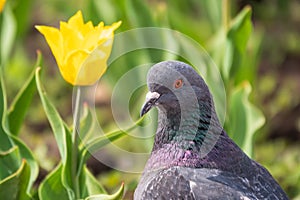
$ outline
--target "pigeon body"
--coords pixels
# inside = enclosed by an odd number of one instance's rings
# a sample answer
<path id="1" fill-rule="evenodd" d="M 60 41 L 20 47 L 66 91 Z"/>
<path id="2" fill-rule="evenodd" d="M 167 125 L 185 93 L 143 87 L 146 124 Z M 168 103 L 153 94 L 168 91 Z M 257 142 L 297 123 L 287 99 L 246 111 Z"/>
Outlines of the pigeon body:
<path id="1" fill-rule="evenodd" d="M 154 106 L 158 108 L 158 126 L 152 151 L 134 195 L 134 200 L 169 199 L 175 200 L 180 199 L 194 200 L 203 199 L 271 199 L 288 199 L 285 193 L 267 170 L 259 164 L 248 157 L 228 136 L 220 124 L 216 114 L 212 97 L 205 82 L 192 67 L 184 63 L 176 61 L 165 61 L 155 65 L 148 71 L 147 81 L 149 92 L 146 97 L 146 102 L 142 108 L 141 115 L 145 114 Z"/>

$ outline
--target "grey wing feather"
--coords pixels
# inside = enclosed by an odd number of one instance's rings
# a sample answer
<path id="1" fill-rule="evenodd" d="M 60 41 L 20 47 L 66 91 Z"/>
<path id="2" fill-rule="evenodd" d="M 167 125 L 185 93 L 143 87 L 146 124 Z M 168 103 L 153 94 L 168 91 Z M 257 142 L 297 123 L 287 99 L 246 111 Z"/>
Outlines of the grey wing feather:
<path id="1" fill-rule="evenodd" d="M 250 180 L 236 176 L 231 173 L 227 173 L 216 169 L 211 169 L 199 168 L 171 167 L 171 168 L 159 171 L 153 172 L 148 175 L 143 176 L 142 184 L 140 184 L 135 193 L 135 200 L 150 200 L 154 199 L 161 200 L 180 200 L 196 200 L 200 199 L 207 200 L 224 200 L 228 199 L 233 200 L 268 199 L 272 200 L 281 199 L 288 199 L 280 188 L 280 186 L 267 184 L 263 179 L 267 179 L 269 176 L 263 177 L 259 174 L 252 180 Z"/>
<path id="2" fill-rule="evenodd" d="M 199 169 L 183 168 L 183 170 L 179 167 L 173 167 L 168 169 L 157 172 L 149 176 L 144 176 L 144 183 L 149 183 L 146 185 L 140 184 L 135 193 L 135 199 L 138 200 L 150 200 L 154 199 L 161 200 L 184 200 L 192 200 L 205 199 L 209 200 L 212 199 L 216 200 L 220 199 L 224 200 L 228 199 L 232 200 L 236 199 L 240 200 L 243 199 L 243 194 L 236 191 L 232 188 L 223 184 L 207 178 L 209 174 L 208 174 L 206 169 Z"/>

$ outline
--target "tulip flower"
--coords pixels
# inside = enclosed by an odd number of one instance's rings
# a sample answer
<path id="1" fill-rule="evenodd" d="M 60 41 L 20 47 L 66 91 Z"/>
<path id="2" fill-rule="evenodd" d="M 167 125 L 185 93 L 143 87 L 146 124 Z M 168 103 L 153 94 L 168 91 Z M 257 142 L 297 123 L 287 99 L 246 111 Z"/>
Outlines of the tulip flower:
<path id="1" fill-rule="evenodd" d="M 5 4 L 6 0 L 0 0 L 0 14 L 2 12 Z"/>
<path id="2" fill-rule="evenodd" d="M 104 22 L 100 22 L 97 26 L 93 26 L 92 22 L 84 23 L 81 11 L 79 11 L 66 22 L 60 22 L 60 29 L 47 26 L 36 26 L 39 32 L 43 34 L 56 60 L 57 64 L 64 79 L 73 85 L 79 86 L 92 85 L 103 75 L 107 68 L 107 61 L 111 51 L 114 35 L 114 31 L 120 26 L 121 22 L 114 23 L 110 26 L 104 26 Z"/>

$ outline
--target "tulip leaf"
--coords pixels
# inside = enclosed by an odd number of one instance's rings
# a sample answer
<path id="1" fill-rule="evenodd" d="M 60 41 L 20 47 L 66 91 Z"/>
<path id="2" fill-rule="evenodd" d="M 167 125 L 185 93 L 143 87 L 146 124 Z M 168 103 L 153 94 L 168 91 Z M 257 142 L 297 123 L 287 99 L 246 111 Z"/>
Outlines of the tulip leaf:
<path id="1" fill-rule="evenodd" d="M 114 132 L 100 136 L 96 138 L 90 143 L 83 147 L 81 154 L 81 158 L 79 168 L 82 168 L 84 164 L 90 156 L 90 155 L 109 143 L 122 137 L 126 135 L 127 133 L 123 131 L 119 130 L 119 131 Z"/>
<path id="2" fill-rule="evenodd" d="M 63 171 L 63 166 L 61 163 L 57 168 L 50 173 L 44 180 L 40 186 L 38 193 L 39 193 L 39 198 L 42 200 L 51 200 L 56 198 L 59 199 L 73 199 L 68 192 L 63 183 L 64 172 Z M 82 169 L 82 172 L 80 178 L 80 183 L 81 197 L 85 198 L 86 197 L 91 195 L 102 194 L 106 194 L 106 192 L 93 176 L 88 170 L 85 165 Z"/>
<path id="3" fill-rule="evenodd" d="M 252 142 L 254 133 L 260 128 L 262 127 L 265 122 L 265 118 L 259 109 L 254 106 L 248 99 L 251 92 L 251 85 L 247 82 L 245 82 L 239 86 L 240 87 L 235 88 L 231 96 L 229 104 L 229 116 L 230 116 L 228 128 L 228 132 L 233 140 L 250 156 L 252 155 Z"/>
<path id="4" fill-rule="evenodd" d="M 126 130 L 125 131 L 121 130 L 114 131 L 110 133 L 100 136 L 94 139 L 92 142 L 88 143 L 82 151 L 81 156 L 82 154 L 82 159 L 80 165 L 81 166 L 83 166 L 83 163 L 88 159 L 90 155 L 103 147 L 108 144 L 126 135 L 131 131 L 137 127 L 141 124 L 142 124 L 145 117 L 142 117 L 133 124 L 135 125 L 133 125 Z"/>
<path id="5" fill-rule="evenodd" d="M 101 194 L 105 194 L 107 193 L 103 187 L 100 184 L 97 180 L 88 169 L 86 166 L 87 165 L 84 165 L 80 178 L 81 191 L 81 195 L 82 197 L 86 197 L 92 195 Z"/>
<path id="6" fill-rule="evenodd" d="M 62 172 L 63 176 L 61 178 L 62 183 L 71 199 L 73 198 L 74 194 L 73 190 L 71 189 L 73 185 L 72 178 L 71 170 L 74 163 L 72 161 L 72 144 L 71 133 L 67 126 L 66 126 L 64 122 L 55 108 L 48 98 L 46 93 L 42 87 L 39 74 L 40 68 L 37 68 L 36 73 L 36 79 L 37 89 L 41 99 L 44 109 L 55 137 L 62 160 Z"/>
<path id="7" fill-rule="evenodd" d="M 255 34 L 252 34 L 249 40 L 249 44 L 247 47 L 247 56 L 244 56 L 241 65 L 242 66 L 244 66 L 238 70 L 236 75 L 235 78 L 235 82 L 238 83 L 242 82 L 244 80 L 248 80 L 252 85 L 257 75 L 257 67 L 258 67 L 261 55 L 262 45 L 263 35 L 263 31 L 258 29 L 257 29 Z"/>
<path id="8" fill-rule="evenodd" d="M 38 174 L 38 166 L 32 155 L 31 151 L 17 138 L 13 134 L 12 136 L 7 128 L 8 126 L 6 122 L 8 121 L 6 115 L 6 100 L 4 87 L 3 83 L 2 72 L 0 75 L 0 119 L 1 123 L 0 130 L 0 142 L 1 140 L 0 147 L 0 180 L 1 180 L 10 176 L 14 173 L 20 168 L 21 164 L 21 159 L 26 160 L 26 168 L 28 164 L 29 172 L 29 181 L 26 185 L 27 193 L 29 194 L 32 185 L 36 178 Z M 17 186 L 23 187 L 23 185 L 14 185 Z"/>
<path id="9" fill-rule="evenodd" d="M 67 149 L 66 159 L 65 163 L 62 164 L 62 183 L 65 187 L 67 190 L 69 197 L 69 198 L 73 199 L 74 195 L 74 190 L 70 189 L 72 188 L 75 188 L 72 176 L 76 176 L 76 174 L 74 175 L 72 173 L 72 168 L 78 163 L 73 162 L 72 158 L 73 150 L 73 146 L 72 142 L 71 133 L 67 126 L 65 126 L 66 137 L 66 151 Z M 82 169 L 75 168 L 80 171 Z M 78 157 L 80 157 L 79 155 Z"/>
<path id="10" fill-rule="evenodd" d="M 4 179 L 12 174 L 16 171 L 17 171 L 21 164 L 20 160 L 21 160 L 19 152 L 19 148 L 16 146 L 15 146 L 6 151 L 0 151 L 0 180 Z"/>
<path id="11" fill-rule="evenodd" d="M 228 35 L 227 35 L 230 40 L 232 40 L 235 45 L 235 46 L 239 52 L 244 52 L 247 45 L 248 40 L 250 36 L 252 29 L 251 16 L 252 12 L 251 7 L 247 6 L 233 19 L 233 22 L 228 32 Z"/>
<path id="12" fill-rule="evenodd" d="M 119 189 L 116 193 L 112 195 L 102 194 L 96 195 L 92 195 L 84 199 L 87 200 L 122 200 L 123 195 L 124 191 L 124 183 L 122 183 L 121 187 Z"/>
<path id="13" fill-rule="evenodd" d="M 250 7 L 246 6 L 236 17 L 237 18 L 233 19 L 232 23 L 227 33 L 227 36 L 225 44 L 225 53 L 223 63 L 223 67 L 222 71 L 225 78 L 228 81 L 229 77 L 233 77 L 241 65 L 242 57 L 245 53 L 246 48 L 252 29 L 251 17 L 252 11 Z"/>
<path id="14" fill-rule="evenodd" d="M 17 23 L 17 35 L 22 37 L 26 33 L 29 28 L 31 28 L 31 24 L 30 23 L 33 4 L 34 4 L 32 0 L 24 0 L 15 2 L 16 3 L 14 6 L 14 13 Z"/>
<path id="15" fill-rule="evenodd" d="M 66 200 L 69 199 L 69 196 L 67 191 L 63 185 L 62 180 L 62 164 L 60 164 L 44 179 L 40 186 L 38 191 L 38 195 L 40 200 L 45 200 L 62 199 Z"/>
<path id="16" fill-rule="evenodd" d="M 3 81 L 2 73 L 2 69 L 0 67 L 0 142 L 0 151 L 7 151 L 11 148 L 13 147 L 13 143 L 8 135 L 7 131 L 5 130 L 6 114 L 6 93 Z"/>
<path id="17" fill-rule="evenodd" d="M 11 136 L 12 139 L 16 146 L 18 146 L 19 152 L 22 159 L 25 159 L 28 164 L 30 168 L 30 178 L 29 183 L 27 189 L 27 193 L 29 194 L 32 186 L 38 175 L 39 167 L 37 162 L 34 158 L 32 153 L 28 147 L 18 138 L 14 136 Z"/>
<path id="18" fill-rule="evenodd" d="M 8 115 L 9 129 L 12 134 L 16 135 L 18 134 L 24 119 L 27 110 L 29 106 L 36 91 L 35 76 L 35 70 L 34 71 L 33 72 L 28 79 L 24 86 L 19 92 L 13 101 L 9 109 Z M 34 68 L 34 70 L 40 65 L 42 57 L 40 52 L 38 52 L 38 56 L 37 61 Z"/>
<path id="19" fill-rule="evenodd" d="M 31 199 L 29 195 L 28 195 L 26 191 L 27 189 L 30 177 L 30 167 L 24 159 L 22 163 L 17 171 L 11 175 L 4 179 L 0 181 L 0 199 L 22 200 L 29 200 Z"/>
<path id="20" fill-rule="evenodd" d="M 43 105 L 44 110 L 46 114 L 55 137 L 63 164 L 66 162 L 67 152 L 67 144 L 66 140 L 67 135 L 64 123 L 58 112 L 48 98 L 40 80 L 40 76 L 39 74 L 40 68 L 37 68 L 35 75 L 36 75 L 36 83 L 38 92 Z"/>

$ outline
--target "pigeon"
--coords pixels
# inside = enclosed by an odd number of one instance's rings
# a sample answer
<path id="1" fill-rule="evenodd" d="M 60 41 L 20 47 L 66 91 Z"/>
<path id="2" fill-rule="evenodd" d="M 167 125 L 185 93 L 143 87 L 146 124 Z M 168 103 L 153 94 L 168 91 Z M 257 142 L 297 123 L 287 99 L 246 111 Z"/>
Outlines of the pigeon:
<path id="1" fill-rule="evenodd" d="M 207 85 L 201 76 L 188 64 L 178 61 L 163 61 L 151 67 L 147 75 L 147 83 L 149 91 L 146 96 L 146 101 L 141 110 L 141 117 L 154 107 L 158 107 L 158 123 L 153 148 L 134 194 L 134 200 L 204 200 L 208 199 L 219 200 L 240 200 L 265 199 L 276 200 L 289 199 L 285 193 L 266 168 L 248 157 L 229 137 L 218 120 L 214 105 L 213 98 Z"/>

